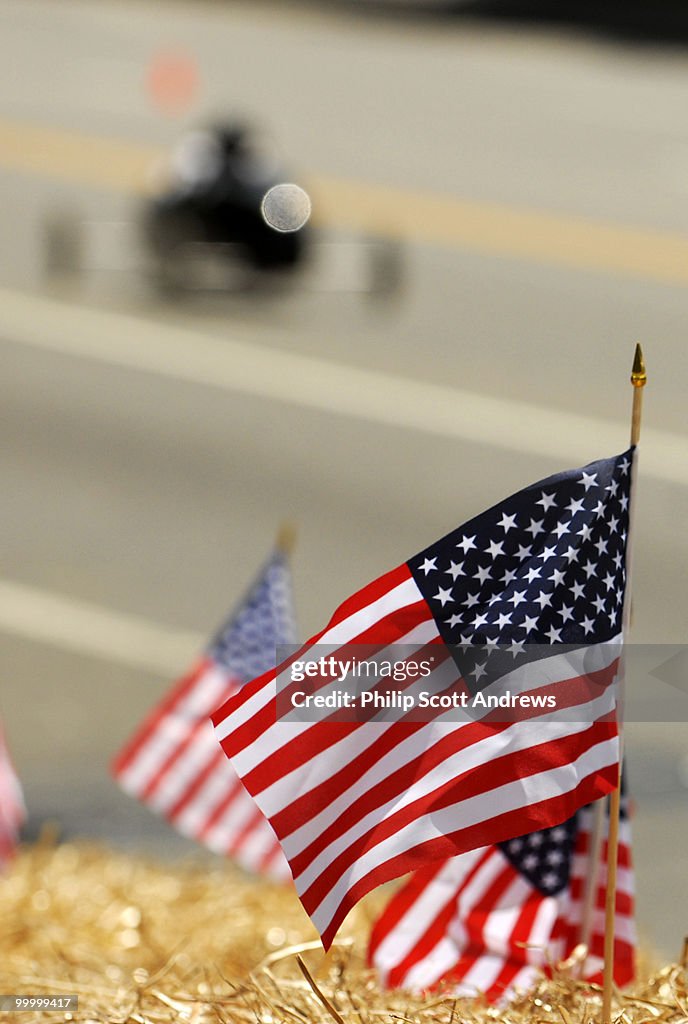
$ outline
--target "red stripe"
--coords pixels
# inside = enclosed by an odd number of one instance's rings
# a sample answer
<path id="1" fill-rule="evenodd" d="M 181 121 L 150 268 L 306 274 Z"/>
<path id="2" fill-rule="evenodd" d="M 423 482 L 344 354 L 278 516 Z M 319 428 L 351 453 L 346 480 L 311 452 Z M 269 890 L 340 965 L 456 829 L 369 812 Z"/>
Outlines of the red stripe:
<path id="1" fill-rule="evenodd" d="M 198 832 L 198 838 L 203 841 L 207 838 L 212 828 L 222 817 L 231 805 L 238 797 L 242 795 L 246 796 L 242 782 L 237 776 L 224 796 L 216 805 L 214 809 L 208 816 L 204 824 Z"/>
<path id="2" fill-rule="evenodd" d="M 219 746 L 211 749 L 209 759 L 193 779 L 171 808 L 164 813 L 170 822 L 175 820 L 182 812 L 195 799 L 205 783 L 215 772 L 222 771 L 229 782 L 232 773 L 231 768 Z"/>
<path id="3" fill-rule="evenodd" d="M 502 841 L 508 838 L 554 825 L 566 820 L 581 806 L 609 793 L 615 787 L 618 771 L 616 765 L 581 780 L 574 790 L 539 803 L 502 814 L 471 828 L 461 830 L 421 843 L 378 865 L 355 883 L 344 896 L 322 934 L 324 949 L 329 949 L 340 925 L 352 907 L 367 893 L 382 883 L 416 869 L 424 862 L 455 855 L 459 851 L 463 851 Z M 301 900 L 307 912 L 311 915 L 321 900 L 312 903 L 301 895 Z"/>
<path id="4" fill-rule="evenodd" d="M 391 985 L 395 987 L 403 985 L 410 970 L 417 964 L 423 961 L 437 945 L 447 932 L 449 924 L 456 914 L 458 892 L 455 890 L 447 901 L 438 908 L 438 913 L 408 955 L 399 962 L 390 972 Z M 486 850 L 473 867 L 464 882 L 461 888 L 465 889 L 492 854 L 492 850 Z M 445 866 L 447 862 L 440 862 L 440 870 Z"/>
<path id="5" fill-rule="evenodd" d="M 486 793 L 486 804 L 491 800 L 494 791 L 516 779 L 528 777 L 572 763 L 584 752 L 615 733 L 606 726 L 591 725 L 585 732 L 503 755 L 459 774 L 395 812 L 391 812 L 354 842 L 333 861 L 320 878 L 328 889 L 327 877 L 334 880 L 346 861 L 357 856 L 423 815 Z M 408 789 L 432 767 L 465 748 L 462 732 L 445 735 L 426 756 L 429 766 L 422 756 L 400 768 L 357 801 L 351 812 L 343 815 L 295 856 L 289 858 L 296 880 L 314 858 L 368 812 Z M 276 816 L 270 820 L 278 836 L 283 837 Z M 489 837 L 473 845 L 479 847 L 497 841 Z M 479 738 L 486 738 L 490 733 L 481 725 Z M 457 854 L 472 847 L 464 847 L 451 852 Z M 512 836 L 534 830 L 526 828 Z"/>
<path id="6" fill-rule="evenodd" d="M 111 764 L 111 771 L 116 777 L 125 771 L 138 755 L 140 751 L 148 742 L 150 735 L 156 732 L 162 720 L 173 712 L 176 707 L 194 686 L 198 680 L 213 664 L 207 657 L 203 657 L 179 681 L 159 704 L 148 714 L 135 734 L 113 760 Z"/>
<path id="7" fill-rule="evenodd" d="M 422 601 L 397 610 L 384 619 L 379 620 L 339 649 L 345 649 L 350 646 L 365 645 L 381 651 L 391 643 L 405 636 L 418 625 L 431 619 L 427 605 Z M 230 759 L 248 747 L 260 736 L 266 733 L 278 720 L 277 699 L 273 696 L 245 722 L 236 725 L 220 743 Z M 311 640 L 296 654 L 274 670 L 259 678 L 260 685 L 254 688 L 254 692 L 274 685 L 278 675 L 288 672 L 288 668 L 294 661 L 305 660 L 317 641 Z M 249 773 L 255 781 L 251 781 L 246 777 L 247 788 L 254 793 L 272 783 L 275 774 L 271 759 L 267 759 Z M 216 727 L 233 715 L 246 701 L 248 687 L 243 687 L 239 693 L 224 704 L 220 710 L 211 716 Z M 280 751 L 280 778 L 284 773 L 282 766 L 282 757 L 289 758 L 292 767 L 296 767 L 313 757 L 311 751 L 305 752 L 302 744 L 290 743 Z M 360 722 L 345 723 L 340 721 L 342 727 L 352 732 Z M 287 706 L 289 693 L 279 696 L 280 706 Z M 318 728 L 332 724 L 327 718 L 316 724 Z M 379 630 L 384 631 L 385 637 L 384 643 L 379 640 Z M 309 739 L 314 731 L 312 726 L 306 731 Z M 317 689 L 310 680 L 309 691 Z M 321 742 L 326 733 L 317 732 Z M 336 717 L 341 721 L 342 716 L 340 712 Z M 299 687 L 294 683 L 293 691 Z M 327 685 L 323 679 L 321 686 Z"/>

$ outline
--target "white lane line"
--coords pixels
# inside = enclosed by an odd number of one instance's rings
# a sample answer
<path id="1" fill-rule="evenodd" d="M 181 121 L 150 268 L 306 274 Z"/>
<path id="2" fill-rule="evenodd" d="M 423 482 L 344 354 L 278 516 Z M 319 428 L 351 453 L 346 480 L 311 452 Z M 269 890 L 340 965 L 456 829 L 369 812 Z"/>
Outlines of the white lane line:
<path id="1" fill-rule="evenodd" d="M 186 669 L 205 643 L 205 638 L 198 634 L 176 630 L 149 622 L 143 619 L 8 580 L 0 580 L 0 630 L 9 634 L 49 645 L 57 649 L 164 676 L 177 677 Z"/>
<path id="2" fill-rule="evenodd" d="M 267 347 L 234 338 L 222 337 L 194 329 L 141 319 L 123 313 L 90 309 L 35 295 L 0 288 L 0 334 L 7 341 L 106 364 L 322 412 L 524 454 L 550 457 L 575 465 L 585 458 L 593 459 L 621 451 L 627 442 L 627 428 L 611 422 L 500 397 L 492 397 Z M 643 476 L 688 487 L 687 437 L 646 427 L 643 432 Z"/>

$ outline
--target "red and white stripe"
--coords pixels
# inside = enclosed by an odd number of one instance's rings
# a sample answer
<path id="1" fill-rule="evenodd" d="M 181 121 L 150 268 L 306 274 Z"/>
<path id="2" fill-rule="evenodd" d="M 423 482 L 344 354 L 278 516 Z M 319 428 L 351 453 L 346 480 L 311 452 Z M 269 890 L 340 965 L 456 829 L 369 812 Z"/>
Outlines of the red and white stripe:
<path id="1" fill-rule="evenodd" d="M 614 932 L 614 981 L 619 986 L 628 985 L 635 978 L 635 956 L 637 945 L 635 918 L 635 883 L 632 850 L 631 818 L 627 815 L 620 820 L 617 862 L 617 881 Z M 562 900 L 562 909 L 555 933 L 557 944 L 554 951 L 557 959 L 568 957 L 581 938 L 584 895 L 586 883 L 591 871 L 590 857 L 594 812 L 592 808 L 585 808 L 581 813 L 567 900 Z M 598 871 L 588 955 L 583 974 L 586 979 L 601 984 L 604 958 L 605 905 L 608 867 L 607 854 L 608 816 L 605 815 L 603 840 Z"/>
<path id="2" fill-rule="evenodd" d="M 549 965 L 570 956 L 581 940 L 583 894 L 591 867 L 589 857 L 593 811 L 587 808 L 580 812 L 569 886 L 556 896 L 544 896 L 523 877 L 496 845 L 470 852 L 416 872 L 394 896 L 376 922 L 371 935 L 368 955 L 384 987 L 424 991 L 442 982 L 459 995 L 485 995 L 489 1001 L 504 1000 L 517 990 L 527 990 Z M 625 985 L 634 979 L 636 941 L 630 823 L 621 819 L 615 930 L 614 978 L 617 985 Z M 604 914 L 607 863 L 606 839 L 602 848 L 589 955 L 581 975 L 600 984 L 603 964 Z"/>
<path id="3" fill-rule="evenodd" d="M 21 787 L 9 755 L 1 728 L 0 730 L 0 868 L 6 866 L 15 854 L 20 829 L 25 819 L 25 807 Z"/>
<path id="4" fill-rule="evenodd" d="M 271 827 L 241 782 L 219 746 L 209 717 L 212 710 L 238 690 L 241 684 L 209 658 L 203 658 L 194 668 L 146 718 L 137 732 L 112 764 L 113 774 L 123 789 L 169 821 L 182 834 L 205 845 L 214 852 L 232 858 L 245 869 L 279 881 L 291 880 L 291 872 Z"/>
<path id="5" fill-rule="evenodd" d="M 428 723 L 288 722 L 278 718 L 277 671 L 269 672 L 243 687 L 212 716 L 218 737 L 241 779 L 271 823 L 289 861 L 300 898 L 328 948 L 347 911 L 370 890 L 429 861 L 441 859 L 564 821 L 578 808 L 613 789 L 618 753 L 613 687 L 602 684 L 594 696 L 579 680 L 586 675 L 591 651 L 558 653 L 554 647 L 551 658 L 537 662 L 538 677 L 578 697 L 581 722 L 563 721 L 552 711 L 521 722 L 485 721 L 458 723 L 445 714 Z M 436 623 L 405 563 L 360 591 L 338 608 L 326 629 L 311 639 L 294 660 L 303 659 L 315 643 L 331 649 L 353 644 L 384 646 L 398 644 L 420 648 L 440 643 Z M 619 637 L 599 649 L 598 662 L 601 680 L 611 684 L 618 668 Z"/>

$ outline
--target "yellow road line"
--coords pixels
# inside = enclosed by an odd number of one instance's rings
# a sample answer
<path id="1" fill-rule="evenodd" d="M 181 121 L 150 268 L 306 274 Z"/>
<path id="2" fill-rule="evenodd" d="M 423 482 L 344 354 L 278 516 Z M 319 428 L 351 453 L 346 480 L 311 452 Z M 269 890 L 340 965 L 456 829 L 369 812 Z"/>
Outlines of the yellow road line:
<path id="1" fill-rule="evenodd" d="M 688 284 L 688 236 L 484 202 L 470 201 L 354 181 L 312 175 L 308 181 L 320 223 L 340 228 L 358 230 L 400 239 L 458 248 L 495 256 L 682 285 Z M 104 189 L 140 194 L 147 190 L 151 168 L 165 153 L 160 147 L 92 136 L 0 119 L 0 168 L 17 172 L 40 175 Z"/>

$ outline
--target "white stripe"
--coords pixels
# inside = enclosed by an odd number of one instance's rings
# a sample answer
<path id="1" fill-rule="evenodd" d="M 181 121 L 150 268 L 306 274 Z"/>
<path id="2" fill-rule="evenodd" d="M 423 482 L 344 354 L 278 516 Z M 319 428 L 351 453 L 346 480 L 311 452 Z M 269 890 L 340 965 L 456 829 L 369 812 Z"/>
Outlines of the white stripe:
<path id="1" fill-rule="evenodd" d="M 173 762 L 147 800 L 148 805 L 157 813 L 164 813 L 171 809 L 184 795 L 202 770 L 214 758 L 217 747 L 212 726 L 209 720 L 202 722 L 190 743 L 175 758 Z M 188 727 L 185 736 L 189 733 Z"/>
<path id="2" fill-rule="evenodd" d="M 394 612 L 422 600 L 422 596 L 414 580 L 410 577 L 374 601 L 346 618 L 330 629 L 326 629 L 322 637 L 317 640 L 316 646 L 340 645 L 353 641 L 374 623 Z M 274 675 L 259 690 L 233 710 L 215 726 L 217 735 L 220 741 L 249 721 L 276 697 L 277 689 Z M 307 660 L 310 643 L 306 645 L 305 658 L 296 660 Z"/>
<path id="3" fill-rule="evenodd" d="M 491 397 L 445 386 L 360 368 L 256 344 L 253 338 L 219 337 L 170 322 L 157 323 L 127 315 L 75 305 L 3 288 L 0 292 L 5 337 L 18 344 L 217 389 L 316 410 L 325 414 L 390 425 L 432 436 L 449 437 L 497 449 L 537 455 L 578 464 L 581 451 L 617 450 L 619 429 L 616 423 L 500 397 Z M 644 475 L 684 486 L 688 485 L 688 470 L 684 435 L 644 428 Z"/>
<path id="4" fill-rule="evenodd" d="M 352 865 L 334 884 L 310 916 L 321 934 L 326 930 L 347 892 L 370 871 L 421 842 L 443 837 L 455 830 L 458 823 L 464 828 L 491 818 L 495 812 L 500 814 L 537 804 L 547 799 L 559 796 L 575 789 L 581 779 L 618 762 L 618 743 L 616 739 L 600 743 L 587 750 L 574 762 L 508 783 L 496 790 L 432 812 L 408 824 L 358 857 Z M 311 879 L 312 872 L 308 869 L 295 879 L 298 893 L 302 896 L 309 885 L 304 884 L 304 877 Z M 329 862 L 320 857 L 320 870 L 325 870 Z"/>
<path id="5" fill-rule="evenodd" d="M 464 774 L 490 763 L 495 757 L 518 753 L 544 742 L 551 743 L 586 730 L 591 722 L 608 712 L 610 692 L 606 692 L 589 704 L 590 718 L 586 723 L 559 722 L 547 716 L 531 721 L 516 723 L 503 732 L 485 736 L 467 748 L 461 749 L 446 757 L 402 793 L 396 793 L 385 802 L 358 819 L 315 858 L 296 881 L 302 892 L 335 857 L 383 819 L 401 809 L 451 783 Z M 437 742 L 467 727 L 449 723 L 427 726 L 422 735 L 416 733 L 401 742 L 338 798 L 282 840 L 288 860 L 295 856 L 355 806 L 355 801 L 384 779 L 393 775 L 420 753 L 430 752 Z M 303 781 L 294 786 L 293 793 L 308 792 L 316 763 L 315 758 L 301 770 L 291 773 L 292 777 L 302 777 Z M 257 798 L 266 816 L 271 817 L 272 807 L 262 792 Z M 323 771 L 332 763 L 329 751 L 321 758 Z M 466 824 L 461 813 L 454 825 L 454 829 Z M 490 798 L 482 795 L 476 798 L 481 803 Z"/>
<path id="6" fill-rule="evenodd" d="M 209 830 L 204 840 L 205 844 L 214 852 L 225 853 L 229 845 L 233 843 L 238 833 L 256 811 L 255 803 L 245 791 L 236 795 L 230 803 L 220 819 Z"/>
<path id="7" fill-rule="evenodd" d="M 143 744 L 137 751 L 132 761 L 124 767 L 117 777 L 122 788 L 130 794 L 139 795 L 151 779 L 156 775 L 162 764 L 188 735 L 191 728 L 200 718 L 210 713 L 230 690 L 231 685 L 226 672 L 210 662 L 176 706 L 163 716 L 153 731 L 148 734 Z"/>
<path id="8" fill-rule="evenodd" d="M 391 776 L 425 749 L 429 750 L 438 739 L 450 732 L 454 733 L 465 726 L 452 720 L 456 716 L 448 712 L 399 743 L 318 814 L 314 815 L 289 838 L 289 851 L 297 851 L 330 826 L 343 813 L 347 813 L 357 800 L 383 780 Z M 330 776 L 333 764 L 351 764 L 356 757 L 375 742 L 371 737 L 372 723 L 365 723 L 365 729 L 359 728 L 257 794 L 257 798 L 265 814 L 270 817 L 289 805 L 296 795 L 312 790 L 319 783 Z M 279 749 L 293 740 L 300 744 L 308 743 L 302 732 L 297 730 L 287 734 L 282 727 L 279 744 L 276 733 L 269 731 L 257 740 L 249 756 L 243 751 L 232 759 L 241 776 L 246 775 L 247 765 L 261 764 L 268 755 L 276 758 L 274 764 L 279 764 Z M 596 701 L 587 705 L 583 716 L 590 722 L 612 709 L 613 689 L 607 689 Z M 464 750 L 453 756 L 450 764 L 456 765 L 456 772 L 469 769 L 481 762 L 475 749 L 472 755 Z M 535 722 L 518 724 L 533 729 L 558 717 L 556 713 L 539 716 Z M 566 727 L 558 735 L 581 731 L 586 723 L 558 723 Z M 494 736 L 489 750 L 479 748 L 484 760 L 492 754 L 492 748 L 505 743 L 504 738 Z M 435 787 L 433 780 L 442 769 L 441 764 L 422 786 L 421 794 Z M 550 670 L 542 669 L 552 679 L 559 658 L 546 659 Z M 378 740 L 390 726 L 389 722 L 375 734 Z M 510 745 L 515 742 L 511 736 L 509 749 L 520 749 Z M 611 646 L 606 649 L 608 654 L 615 649 Z M 420 794 L 416 786 L 414 797 Z M 522 737 L 526 731 L 517 730 Z"/>
<path id="9" fill-rule="evenodd" d="M 426 932 L 437 916 L 438 912 L 452 897 L 456 898 L 456 893 L 476 864 L 486 854 L 487 848 L 480 848 L 456 857 L 449 858 L 441 870 L 423 890 L 390 932 L 385 937 L 375 951 L 374 960 L 375 966 L 385 974 L 404 959 Z"/>
<path id="10" fill-rule="evenodd" d="M 457 951 L 455 945 L 448 936 L 444 935 L 423 959 L 413 964 L 404 977 L 402 983 L 404 988 L 413 991 L 422 991 L 432 986 L 456 965 L 457 957 Z"/>
<path id="11" fill-rule="evenodd" d="M 194 796 L 175 817 L 175 825 L 178 829 L 186 834 L 195 836 L 205 825 L 212 811 L 230 790 L 237 780 L 237 776 L 228 760 L 223 755 Z"/>

